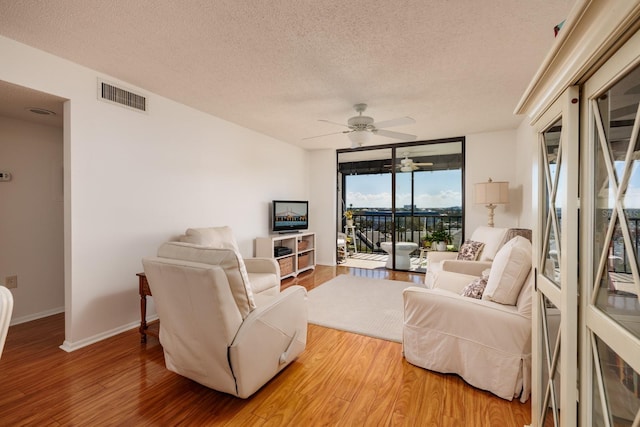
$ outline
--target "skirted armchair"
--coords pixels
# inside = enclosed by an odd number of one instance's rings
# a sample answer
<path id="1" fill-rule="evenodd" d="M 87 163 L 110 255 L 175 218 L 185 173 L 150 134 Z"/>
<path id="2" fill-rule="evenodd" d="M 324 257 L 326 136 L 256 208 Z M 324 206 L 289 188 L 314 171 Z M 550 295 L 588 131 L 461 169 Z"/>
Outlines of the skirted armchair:
<path id="1" fill-rule="evenodd" d="M 403 351 L 409 363 L 437 372 L 458 374 L 471 385 L 491 392 L 502 398 L 509 400 L 519 396 L 523 403 L 529 398 L 531 387 L 531 308 L 534 278 L 534 271 L 531 267 L 531 243 L 520 235 L 508 242 L 497 252 L 488 270 L 484 263 L 471 262 L 447 265 L 433 276 L 433 288 L 409 287 L 403 292 L 404 302 Z M 465 274 L 455 270 L 458 266 L 464 267 Z"/>

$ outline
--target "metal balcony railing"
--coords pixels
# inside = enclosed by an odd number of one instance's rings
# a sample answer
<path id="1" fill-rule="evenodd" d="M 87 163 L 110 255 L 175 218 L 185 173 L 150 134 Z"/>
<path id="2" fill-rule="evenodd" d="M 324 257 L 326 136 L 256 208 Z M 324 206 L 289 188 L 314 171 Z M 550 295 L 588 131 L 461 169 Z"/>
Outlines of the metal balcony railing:
<path id="1" fill-rule="evenodd" d="M 452 237 L 452 244 L 459 248 L 462 231 L 462 215 L 442 215 L 426 214 L 395 213 L 395 225 L 396 241 L 413 242 L 421 245 L 426 234 L 438 229 L 445 229 Z M 392 213 L 359 213 L 353 215 L 356 239 L 355 245 L 358 252 L 365 253 L 385 253 L 380 247 L 380 243 L 392 240 Z M 342 221 L 345 226 L 346 222 Z"/>

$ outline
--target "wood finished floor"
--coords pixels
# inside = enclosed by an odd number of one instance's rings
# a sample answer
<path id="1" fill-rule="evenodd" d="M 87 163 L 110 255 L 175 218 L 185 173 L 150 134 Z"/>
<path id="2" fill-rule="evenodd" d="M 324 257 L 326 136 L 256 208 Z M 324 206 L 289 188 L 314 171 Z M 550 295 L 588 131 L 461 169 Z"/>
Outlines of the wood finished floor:
<path id="1" fill-rule="evenodd" d="M 156 338 L 150 336 L 147 344 L 140 344 L 137 330 L 131 330 L 69 354 L 58 348 L 64 339 L 64 316 L 57 315 L 11 327 L 0 363 L 0 426 L 69 426 L 166 426 L 183 425 L 274 426 L 522 426 L 530 423 L 530 405 L 515 401 L 509 402 L 466 385 L 458 376 L 434 373 L 411 365 L 403 359 L 401 344 L 310 325 L 307 348 L 299 358 L 249 399 L 241 400 L 204 387 L 165 369 L 162 350 Z M 318 266 L 317 270 L 283 282 L 283 287 L 299 284 L 311 289 L 340 274 L 347 274 L 387 279 L 421 282 L 424 275 L 388 271 Z"/>

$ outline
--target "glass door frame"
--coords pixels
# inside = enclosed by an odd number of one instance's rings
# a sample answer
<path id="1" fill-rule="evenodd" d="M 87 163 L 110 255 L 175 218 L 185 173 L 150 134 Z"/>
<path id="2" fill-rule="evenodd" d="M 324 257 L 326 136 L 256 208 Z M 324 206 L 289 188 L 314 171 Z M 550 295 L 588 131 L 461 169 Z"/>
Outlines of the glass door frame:
<path id="1" fill-rule="evenodd" d="M 640 372 L 640 339 L 611 318 L 593 303 L 595 278 L 592 262 L 584 262 L 580 269 L 582 294 L 581 299 L 582 312 L 580 327 L 581 346 L 580 373 L 580 417 L 583 425 L 593 425 L 593 406 L 602 404 L 595 400 L 593 394 L 594 386 L 598 387 L 601 397 L 603 392 L 601 368 L 593 362 L 598 356 L 594 341 L 597 337 L 637 372 Z M 596 255 L 593 244 L 596 240 L 594 229 L 595 220 L 596 192 L 594 177 L 596 173 L 596 158 L 595 151 L 597 130 L 593 119 L 594 109 L 592 102 L 605 92 L 632 69 L 640 66 L 640 31 L 633 36 L 583 84 L 582 114 L 581 121 L 583 138 L 581 142 L 584 147 L 582 157 L 582 186 L 585 190 L 583 196 L 582 228 L 581 235 L 585 237 L 581 245 L 584 260 L 594 260 Z M 604 414 L 609 414 L 608 408 L 603 405 L 602 409 Z M 605 425 L 609 424 L 609 418 L 605 417 Z"/>
<path id="2" fill-rule="evenodd" d="M 534 234 L 533 266 L 536 270 L 536 284 L 533 298 L 532 325 L 532 425 L 537 426 L 544 423 L 549 405 L 553 405 L 554 425 L 577 425 L 577 394 L 578 304 L 578 225 L 579 203 L 578 193 L 579 139 L 579 87 L 569 87 L 536 122 L 534 128 L 538 136 L 536 140 L 538 154 L 534 159 L 532 187 L 534 209 L 537 213 Z M 562 213 L 560 220 L 561 236 L 554 236 L 560 250 L 558 255 L 559 269 L 559 286 L 544 275 L 547 258 L 546 232 L 547 218 L 547 202 L 550 198 L 547 188 L 547 181 L 551 178 L 547 172 L 548 164 L 543 150 L 545 146 L 544 133 L 561 118 L 562 126 L 559 149 L 562 155 L 561 163 L 556 167 L 557 178 L 554 184 L 554 193 L 561 179 L 564 191 L 554 205 L 549 205 L 549 209 L 559 205 Z M 546 300 L 550 301 L 559 311 L 559 340 L 552 344 L 544 332 L 548 327 L 546 317 L 542 314 L 547 312 Z M 552 396 L 558 390 L 553 382 L 556 372 L 560 375 L 558 396 Z M 547 372 L 549 376 L 543 383 L 542 372 Z"/>
<path id="3" fill-rule="evenodd" d="M 411 147 L 424 146 L 459 142 L 461 146 L 460 150 L 461 162 L 461 227 L 462 239 L 464 239 L 465 227 L 465 171 L 466 163 L 465 150 L 466 138 L 462 136 L 461 137 L 445 138 L 441 139 L 409 142 L 404 143 L 386 144 L 348 149 L 342 149 L 336 150 L 336 160 L 337 200 L 337 223 L 336 230 L 340 231 L 343 227 L 343 209 L 347 209 L 346 205 L 345 182 L 345 176 L 341 176 L 340 171 L 340 154 L 353 152 L 390 149 L 392 154 L 390 160 L 392 165 L 396 165 L 402 157 L 398 155 L 398 150 L 405 149 Z M 392 257 L 392 269 L 396 271 L 396 255 L 395 257 L 396 241 L 396 173 L 395 169 L 391 174 L 391 231 L 392 253 L 388 255 Z M 412 204 L 415 195 L 412 194 Z"/>

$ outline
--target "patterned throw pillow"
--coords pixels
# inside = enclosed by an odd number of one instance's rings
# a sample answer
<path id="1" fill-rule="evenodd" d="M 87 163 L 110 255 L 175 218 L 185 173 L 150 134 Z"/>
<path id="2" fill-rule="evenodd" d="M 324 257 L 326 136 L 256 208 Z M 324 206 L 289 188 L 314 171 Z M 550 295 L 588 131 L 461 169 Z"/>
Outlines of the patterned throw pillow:
<path id="1" fill-rule="evenodd" d="M 464 288 L 461 294 L 462 296 L 474 298 L 481 299 L 484 291 L 487 284 L 489 273 L 489 269 L 483 271 L 482 276 L 475 279 L 468 285 Z"/>
<path id="2" fill-rule="evenodd" d="M 480 253 L 484 246 L 484 243 L 480 242 L 472 241 L 467 239 L 461 246 L 458 252 L 457 260 L 461 260 L 472 261 L 477 260 Z"/>

